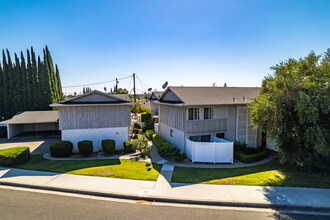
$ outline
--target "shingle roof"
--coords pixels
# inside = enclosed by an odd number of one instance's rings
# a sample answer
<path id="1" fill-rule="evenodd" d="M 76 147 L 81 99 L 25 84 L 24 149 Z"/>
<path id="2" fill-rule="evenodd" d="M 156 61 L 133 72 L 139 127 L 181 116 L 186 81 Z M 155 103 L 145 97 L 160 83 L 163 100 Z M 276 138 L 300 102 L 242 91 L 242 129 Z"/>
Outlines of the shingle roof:
<path id="1" fill-rule="evenodd" d="M 58 103 L 54 103 L 50 105 L 51 107 L 72 106 L 78 106 L 97 105 L 134 105 L 134 103 L 124 97 L 117 95 L 113 95 L 99 91 L 95 90 L 90 92 L 80 95 L 61 101 Z"/>
<path id="2" fill-rule="evenodd" d="M 152 93 L 149 99 L 152 100 L 157 100 L 161 97 L 164 92 L 162 91 L 156 91 L 152 92 Z M 154 94 L 157 98 L 158 99 L 154 99 L 151 97 L 153 97 Z"/>
<path id="3" fill-rule="evenodd" d="M 171 91 L 182 101 L 181 105 L 212 105 L 235 104 L 246 104 L 251 102 L 253 98 L 255 98 L 259 93 L 260 88 L 254 87 L 169 87 L 164 93 L 158 102 L 166 102 L 162 100 L 166 93 Z"/>
<path id="4" fill-rule="evenodd" d="M 26 112 L 21 112 L 16 114 L 13 118 L 5 121 L 0 122 L 2 124 L 22 124 L 41 123 L 53 123 L 58 122 L 59 118 L 59 116 L 58 111 L 24 111 Z"/>

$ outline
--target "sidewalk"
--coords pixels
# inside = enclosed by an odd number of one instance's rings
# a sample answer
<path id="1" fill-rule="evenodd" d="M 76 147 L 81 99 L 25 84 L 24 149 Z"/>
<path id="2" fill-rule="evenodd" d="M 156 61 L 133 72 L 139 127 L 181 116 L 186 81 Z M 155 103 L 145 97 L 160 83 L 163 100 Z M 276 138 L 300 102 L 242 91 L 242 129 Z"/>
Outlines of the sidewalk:
<path id="1" fill-rule="evenodd" d="M 0 185 L 7 185 L 52 190 L 93 195 L 151 201 L 168 202 L 198 204 L 255 207 L 269 207 L 280 208 L 284 207 L 297 208 L 314 208 L 330 210 L 330 189 L 301 188 L 285 187 L 236 186 L 230 185 L 188 184 L 181 184 L 168 182 L 172 177 L 173 166 L 169 165 L 164 165 L 157 181 L 146 181 L 96 177 L 35 171 L 10 168 L 0 167 Z"/>

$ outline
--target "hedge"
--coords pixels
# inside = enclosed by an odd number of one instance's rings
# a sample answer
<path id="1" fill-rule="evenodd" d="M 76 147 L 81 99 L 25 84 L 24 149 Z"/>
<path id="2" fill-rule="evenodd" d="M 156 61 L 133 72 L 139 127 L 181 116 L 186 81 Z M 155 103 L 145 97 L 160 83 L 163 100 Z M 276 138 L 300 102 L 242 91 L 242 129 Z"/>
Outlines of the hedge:
<path id="1" fill-rule="evenodd" d="M 157 134 L 153 134 L 155 135 L 152 135 L 152 139 L 156 146 L 159 154 L 160 156 L 165 157 L 177 156 L 181 153 L 180 152 L 179 150 L 175 148 L 173 144 L 166 141 L 158 135 Z"/>
<path id="2" fill-rule="evenodd" d="M 104 152 L 109 154 L 113 154 L 115 153 L 115 149 L 116 143 L 115 145 L 115 140 L 107 139 L 109 140 L 102 140 L 102 148 Z"/>
<path id="3" fill-rule="evenodd" d="M 141 129 L 142 127 L 140 123 L 139 122 L 135 122 L 134 124 L 134 128 L 136 128 Z"/>
<path id="4" fill-rule="evenodd" d="M 235 158 L 236 158 L 242 162 L 246 163 L 250 163 L 254 162 L 259 161 L 267 157 L 269 153 L 268 149 L 263 149 L 261 152 L 254 154 L 247 155 L 242 153 L 236 152 L 235 153 Z"/>
<path id="5" fill-rule="evenodd" d="M 152 140 L 153 133 L 154 134 L 155 134 L 153 130 L 151 129 L 147 130 L 146 130 L 145 134 L 148 139 Z"/>
<path id="6" fill-rule="evenodd" d="M 134 142 L 136 141 L 126 141 L 128 142 L 124 142 L 123 146 L 124 144 L 124 152 L 127 153 L 131 153 L 136 151 L 133 149 Z"/>
<path id="7" fill-rule="evenodd" d="M 80 154 L 86 156 L 87 156 L 93 152 L 93 142 L 88 140 L 86 140 L 78 142 L 78 149 Z"/>
<path id="8" fill-rule="evenodd" d="M 151 114 L 147 112 L 143 112 L 142 114 L 141 112 L 141 120 L 142 122 L 146 122 L 150 120 L 151 118 Z"/>
<path id="9" fill-rule="evenodd" d="M 12 148 L 11 148 L 0 150 L 0 165 L 3 166 L 11 166 L 21 164 L 26 162 L 30 157 L 30 152 L 29 147 L 14 147 Z"/>
<path id="10" fill-rule="evenodd" d="M 72 154 L 73 146 L 71 142 L 67 141 L 59 141 L 55 143 L 54 143 L 49 146 L 50 152 L 53 157 L 68 157 Z"/>

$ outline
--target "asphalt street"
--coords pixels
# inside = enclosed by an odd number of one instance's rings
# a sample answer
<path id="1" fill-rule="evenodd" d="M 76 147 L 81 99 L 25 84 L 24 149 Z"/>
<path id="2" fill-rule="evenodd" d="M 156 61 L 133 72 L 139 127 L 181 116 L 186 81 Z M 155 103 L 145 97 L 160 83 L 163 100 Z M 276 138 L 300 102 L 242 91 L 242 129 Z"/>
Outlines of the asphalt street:
<path id="1" fill-rule="evenodd" d="M 167 219 L 215 219 L 219 220 L 224 219 L 249 219 L 253 220 L 260 219 L 311 219 L 315 220 L 322 219 L 330 219 L 330 213 L 324 212 L 315 212 L 299 210 L 280 210 L 253 208 L 221 207 L 175 204 L 167 204 L 154 202 L 123 200 L 89 196 L 55 192 L 0 186 L 0 219 L 95 219 Z"/>

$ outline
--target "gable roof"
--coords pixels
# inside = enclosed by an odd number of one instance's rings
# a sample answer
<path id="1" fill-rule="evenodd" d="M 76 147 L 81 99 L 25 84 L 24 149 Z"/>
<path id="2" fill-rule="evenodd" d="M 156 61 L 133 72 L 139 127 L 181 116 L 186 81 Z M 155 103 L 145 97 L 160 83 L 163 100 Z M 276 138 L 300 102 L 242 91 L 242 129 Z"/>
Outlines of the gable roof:
<path id="1" fill-rule="evenodd" d="M 59 102 L 60 103 L 55 103 L 50 105 L 51 107 L 72 106 L 101 105 L 131 105 L 135 104 L 133 103 L 129 100 L 124 99 L 124 98 L 99 91 L 95 90 L 90 92 L 67 99 Z"/>
<path id="2" fill-rule="evenodd" d="M 114 96 L 125 100 L 130 101 L 129 95 L 127 94 L 111 94 Z"/>
<path id="3" fill-rule="evenodd" d="M 217 105 L 240 104 L 246 104 L 251 102 L 259 93 L 260 88 L 256 87 L 168 87 L 159 100 L 159 103 L 168 104 L 175 104 L 181 106 L 186 106 L 209 105 Z M 172 94 L 170 98 L 168 94 Z"/>
<path id="4" fill-rule="evenodd" d="M 23 111 L 25 112 L 20 112 L 18 113 L 10 119 L 5 121 L 0 122 L 2 124 L 22 124 L 41 123 L 54 123 L 59 121 L 59 116 L 58 111 Z"/>
<path id="5" fill-rule="evenodd" d="M 160 91 L 156 91 L 152 92 L 152 93 L 149 99 L 150 100 L 157 100 L 161 97 L 164 92 Z"/>

